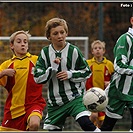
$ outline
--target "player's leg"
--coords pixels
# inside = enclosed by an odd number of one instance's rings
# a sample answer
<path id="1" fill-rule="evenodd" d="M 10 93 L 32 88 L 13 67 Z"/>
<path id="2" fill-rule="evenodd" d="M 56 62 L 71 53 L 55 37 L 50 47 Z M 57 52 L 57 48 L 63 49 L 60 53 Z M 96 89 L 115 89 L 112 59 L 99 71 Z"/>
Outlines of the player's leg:
<path id="1" fill-rule="evenodd" d="M 77 97 L 75 100 L 71 101 L 70 105 L 71 103 L 71 110 L 70 115 L 74 117 L 77 122 L 78 122 L 82 129 L 82 130 L 87 131 L 94 131 L 99 129 L 93 124 L 89 118 L 89 117 L 91 114 L 91 112 L 87 110 L 85 106 L 83 104 L 82 99 L 82 95 L 81 97 Z"/>
<path id="2" fill-rule="evenodd" d="M 65 104 L 61 106 L 55 106 L 57 107 L 52 106 L 48 106 L 48 111 L 46 116 L 44 120 L 43 130 L 44 129 L 50 131 L 62 131 L 62 130 L 64 126 L 65 121 L 69 110 L 69 108 L 68 104 Z"/>
<path id="3" fill-rule="evenodd" d="M 109 116 L 105 115 L 105 118 L 102 125 L 100 129 L 102 130 L 100 131 L 112 131 L 117 121 L 117 119 L 108 117 Z"/>
<path id="4" fill-rule="evenodd" d="M 33 112 L 33 114 L 32 112 L 28 118 L 28 126 L 27 127 L 29 131 L 38 131 L 38 130 L 40 126 L 40 121 L 42 117 L 40 113 L 37 112 Z"/>
<path id="5" fill-rule="evenodd" d="M 81 130 L 88 131 L 93 131 L 97 128 L 96 127 L 90 120 L 88 116 L 83 116 L 79 118 L 78 117 L 77 121 L 81 127 L 83 129 Z"/>
<path id="6" fill-rule="evenodd" d="M 132 100 L 130 101 L 126 104 L 125 108 L 128 108 L 130 112 L 131 122 L 131 126 L 129 131 L 132 132 L 133 132 L 133 101 Z"/>
<path id="7" fill-rule="evenodd" d="M 60 117 L 62 117 L 62 113 L 58 113 L 58 111 L 61 112 L 57 109 L 56 111 L 52 111 L 51 113 L 51 111 L 47 113 L 46 118 L 45 116 L 43 128 L 44 130 L 53 131 L 62 131 L 62 126 L 64 125 L 64 121 L 66 121 L 62 118 Z M 54 112 L 56 113 L 53 113 Z"/>
<path id="8" fill-rule="evenodd" d="M 40 122 L 42 118 L 43 112 L 43 108 L 42 107 L 38 105 L 35 105 L 33 106 L 27 110 L 26 111 L 25 122 L 26 120 L 27 124 L 26 130 L 33 131 L 38 131 L 38 130 L 40 126 Z"/>
<path id="9" fill-rule="evenodd" d="M 98 122 L 98 112 L 92 112 L 90 116 L 90 119 L 94 124 L 95 125 L 97 126 Z"/>
<path id="10" fill-rule="evenodd" d="M 105 112 L 98 112 L 98 118 L 97 125 L 99 129 L 102 125 L 105 117 Z"/>
<path id="11" fill-rule="evenodd" d="M 133 131 L 133 108 L 129 108 L 131 117 L 131 126 L 130 130 Z"/>
<path id="12" fill-rule="evenodd" d="M 128 103 L 122 99 L 124 98 L 118 93 L 115 91 L 114 93 L 112 88 L 111 90 L 110 88 L 110 96 L 111 96 L 113 97 L 109 97 L 108 105 L 107 105 L 105 113 L 106 113 L 104 121 L 100 129 L 103 131 L 112 131 L 118 119 L 122 119 L 126 104 Z M 118 95 L 120 95 L 119 97 L 120 98 L 116 98 L 119 96 Z"/>
<path id="13" fill-rule="evenodd" d="M 62 131 L 62 129 L 49 129 L 49 131 Z"/>

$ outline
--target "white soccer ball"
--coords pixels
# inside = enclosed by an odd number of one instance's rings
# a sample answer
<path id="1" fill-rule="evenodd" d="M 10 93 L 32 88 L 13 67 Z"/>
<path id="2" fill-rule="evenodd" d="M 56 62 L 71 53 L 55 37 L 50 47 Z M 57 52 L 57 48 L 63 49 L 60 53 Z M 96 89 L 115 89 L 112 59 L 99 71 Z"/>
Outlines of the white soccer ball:
<path id="1" fill-rule="evenodd" d="M 108 98 L 105 92 L 105 91 L 100 88 L 96 87 L 93 87 L 91 88 L 85 92 L 84 96 L 83 97 L 83 103 L 88 110 L 92 112 L 96 112 L 105 111 L 105 109 L 108 103 Z"/>

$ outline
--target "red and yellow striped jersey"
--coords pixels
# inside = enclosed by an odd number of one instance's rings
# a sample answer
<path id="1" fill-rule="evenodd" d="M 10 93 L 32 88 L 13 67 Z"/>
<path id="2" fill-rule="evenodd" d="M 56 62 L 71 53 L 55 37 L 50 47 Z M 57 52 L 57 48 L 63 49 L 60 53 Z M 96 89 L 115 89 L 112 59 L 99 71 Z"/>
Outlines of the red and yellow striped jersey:
<path id="1" fill-rule="evenodd" d="M 114 67 L 112 62 L 111 61 L 106 59 L 106 57 L 104 57 L 102 62 L 97 62 L 94 57 L 91 59 L 87 60 L 87 62 L 90 67 L 92 71 L 92 74 L 90 78 L 88 80 L 87 78 L 86 85 L 86 90 L 87 90 L 92 87 L 98 87 L 104 89 L 105 89 L 104 82 L 106 81 L 110 81 L 111 77 L 111 75 L 112 75 L 114 71 Z"/>
<path id="2" fill-rule="evenodd" d="M 34 55 L 32 55 L 29 53 L 27 53 L 25 57 L 21 58 L 15 56 L 15 55 L 10 59 L 2 63 L 0 67 L 0 70 L 5 70 L 3 69 L 11 68 L 15 69 L 16 72 L 14 77 L 12 77 L 4 76 L 4 77 L 0 79 L 0 85 L 4 86 L 8 92 L 8 96 L 5 104 L 4 115 L 5 116 L 9 119 L 17 118 L 18 117 L 26 113 L 26 110 L 32 106 L 32 105 L 37 104 L 41 106 L 43 110 L 46 105 L 45 99 L 43 99 L 42 94 L 42 85 L 40 84 L 36 84 L 34 81 L 33 76 L 33 72 L 35 64 L 37 60 L 38 56 Z"/>

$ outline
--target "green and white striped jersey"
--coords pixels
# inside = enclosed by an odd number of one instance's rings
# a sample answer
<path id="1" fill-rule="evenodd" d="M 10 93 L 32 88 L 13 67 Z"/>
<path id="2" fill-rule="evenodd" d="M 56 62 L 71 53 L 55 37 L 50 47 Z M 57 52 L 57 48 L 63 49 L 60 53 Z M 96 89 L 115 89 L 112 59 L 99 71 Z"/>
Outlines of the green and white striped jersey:
<path id="1" fill-rule="evenodd" d="M 34 72 L 34 78 L 36 82 L 36 83 L 40 84 L 44 83 L 42 84 L 48 83 L 48 89 L 47 93 L 48 99 L 48 105 L 53 106 L 60 106 L 74 99 L 79 96 L 83 95 L 83 93 L 85 89 L 84 81 L 91 76 L 91 71 L 88 65 L 87 64 L 86 60 L 83 56 L 78 47 L 69 43 L 70 42 L 66 42 L 66 46 L 62 50 L 58 51 L 55 50 L 51 43 L 50 45 L 45 47 L 42 49 L 37 61 Z M 70 74 L 71 75 L 73 76 L 69 79 L 64 81 L 60 81 L 60 80 L 56 78 L 56 73 L 59 71 L 67 71 L 69 77 Z M 61 63 L 58 65 L 53 62 L 53 61 L 56 57 L 60 57 L 61 59 Z"/>
<path id="2" fill-rule="evenodd" d="M 131 101 L 133 100 L 133 29 L 131 28 L 129 28 L 128 32 L 120 36 L 116 43 L 115 47 L 114 48 L 114 58 L 115 56 L 114 63 L 114 67 L 115 71 L 112 77 L 110 84 L 106 89 L 107 92 L 109 97 L 116 97 L 122 100 Z"/>

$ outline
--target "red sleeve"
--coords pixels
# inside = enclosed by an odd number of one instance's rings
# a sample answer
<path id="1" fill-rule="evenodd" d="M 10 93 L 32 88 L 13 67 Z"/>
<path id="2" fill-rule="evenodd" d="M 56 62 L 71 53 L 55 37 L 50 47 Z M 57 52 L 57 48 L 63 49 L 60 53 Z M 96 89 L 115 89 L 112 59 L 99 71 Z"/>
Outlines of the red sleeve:
<path id="1" fill-rule="evenodd" d="M 86 85 L 85 83 L 86 89 L 86 90 L 91 89 L 89 88 L 93 87 L 92 80 L 92 76 L 86 80 Z"/>

